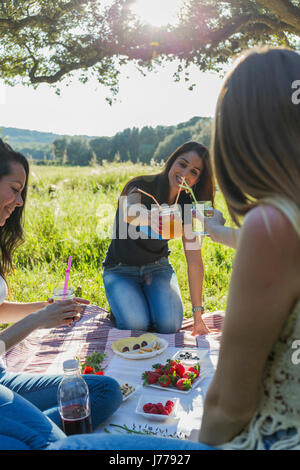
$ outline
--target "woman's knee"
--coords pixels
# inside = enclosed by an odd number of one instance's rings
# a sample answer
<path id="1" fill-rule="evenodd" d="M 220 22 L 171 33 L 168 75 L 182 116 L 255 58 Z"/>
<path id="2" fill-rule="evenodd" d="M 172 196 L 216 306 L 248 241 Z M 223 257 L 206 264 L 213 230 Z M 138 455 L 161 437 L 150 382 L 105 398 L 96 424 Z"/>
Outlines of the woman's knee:
<path id="1" fill-rule="evenodd" d="M 104 421 L 117 410 L 122 402 L 123 398 L 119 383 L 114 379 L 110 377 L 94 375 L 85 375 L 85 379 L 89 389 L 90 395 L 93 428 L 97 427 L 100 423 Z"/>

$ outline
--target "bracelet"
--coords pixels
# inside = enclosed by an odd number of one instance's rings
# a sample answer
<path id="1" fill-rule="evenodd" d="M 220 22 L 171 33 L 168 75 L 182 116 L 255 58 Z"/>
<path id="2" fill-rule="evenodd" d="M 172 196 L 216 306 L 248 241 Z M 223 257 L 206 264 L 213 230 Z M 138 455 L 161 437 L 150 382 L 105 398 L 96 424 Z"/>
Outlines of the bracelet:
<path id="1" fill-rule="evenodd" d="M 192 310 L 193 313 L 200 311 L 203 313 L 205 309 L 204 308 L 203 306 L 195 306 L 197 307 L 193 307 Z"/>

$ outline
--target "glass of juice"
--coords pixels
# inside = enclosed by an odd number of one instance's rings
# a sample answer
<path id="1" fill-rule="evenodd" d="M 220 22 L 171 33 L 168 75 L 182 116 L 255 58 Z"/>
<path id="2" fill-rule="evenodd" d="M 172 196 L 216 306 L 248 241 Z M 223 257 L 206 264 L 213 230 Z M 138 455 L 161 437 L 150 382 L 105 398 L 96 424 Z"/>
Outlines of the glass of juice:
<path id="1" fill-rule="evenodd" d="M 204 218 L 207 217 L 213 217 L 214 213 L 213 207 L 211 201 L 198 201 L 197 203 L 193 203 L 192 206 L 192 230 L 194 234 L 203 236 L 208 234 L 209 233 L 205 231 L 205 223 Z M 198 213 L 198 217 L 196 216 L 196 212 Z"/>
<path id="2" fill-rule="evenodd" d="M 181 210 L 177 205 L 175 206 L 162 207 L 159 213 L 159 235 L 164 239 L 171 239 L 178 238 L 182 236 L 182 221 Z"/>

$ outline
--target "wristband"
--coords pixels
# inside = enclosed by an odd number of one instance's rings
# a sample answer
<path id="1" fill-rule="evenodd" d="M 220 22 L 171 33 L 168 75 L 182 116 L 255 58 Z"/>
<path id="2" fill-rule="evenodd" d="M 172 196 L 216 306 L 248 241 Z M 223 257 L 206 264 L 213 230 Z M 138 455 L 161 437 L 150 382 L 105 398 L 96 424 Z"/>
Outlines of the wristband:
<path id="1" fill-rule="evenodd" d="M 200 311 L 201 311 L 202 314 L 204 311 L 204 307 L 202 306 L 195 306 L 197 307 L 193 307 L 192 310 L 193 313 Z"/>

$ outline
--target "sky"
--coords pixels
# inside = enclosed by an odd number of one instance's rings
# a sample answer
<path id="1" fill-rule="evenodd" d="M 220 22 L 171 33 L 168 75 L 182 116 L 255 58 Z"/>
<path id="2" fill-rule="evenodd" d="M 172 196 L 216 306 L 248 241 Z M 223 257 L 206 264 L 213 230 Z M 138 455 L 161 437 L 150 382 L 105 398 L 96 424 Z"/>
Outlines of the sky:
<path id="1" fill-rule="evenodd" d="M 60 83 L 61 93 L 59 97 L 53 88 L 47 84 L 42 84 L 35 90 L 30 87 L 18 85 L 11 87 L 0 84 L 0 127 L 12 127 L 71 135 L 111 136 L 127 128 L 163 125 L 174 125 L 186 121 L 195 116 L 213 117 L 218 94 L 223 80 L 216 74 L 208 73 L 202 73 L 195 67 L 191 68 L 191 80 L 190 84 L 183 79 L 179 82 L 174 82 L 172 75 L 176 70 L 176 61 L 155 72 L 148 73 L 145 78 L 132 64 L 123 67 L 120 79 L 120 91 L 116 102 L 110 106 L 105 100 L 109 90 L 93 79 L 82 85 L 75 77 L 69 86 Z M 163 0 L 164 9 L 161 0 L 136 0 L 135 11 L 143 20 L 156 25 L 160 25 L 176 21 L 176 8 L 182 0 Z M 196 83 L 196 87 L 191 92 L 188 88 L 191 83 Z"/>

